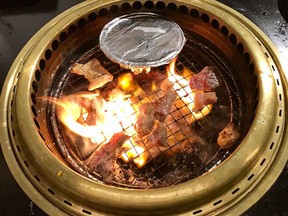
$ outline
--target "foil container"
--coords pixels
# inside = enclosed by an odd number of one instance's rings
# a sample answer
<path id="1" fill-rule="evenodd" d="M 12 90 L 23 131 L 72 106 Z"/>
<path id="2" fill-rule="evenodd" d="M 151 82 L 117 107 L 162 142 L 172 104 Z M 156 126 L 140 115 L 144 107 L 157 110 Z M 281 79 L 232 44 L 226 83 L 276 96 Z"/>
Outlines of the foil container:
<path id="1" fill-rule="evenodd" d="M 167 64 L 174 58 L 177 56 L 182 49 L 186 41 L 184 34 L 179 25 L 163 16 L 154 13 L 142 12 L 137 13 L 133 13 L 116 18 L 105 25 L 100 34 L 100 47 L 104 54 L 112 61 L 119 64 L 124 68 L 130 69 L 134 72 L 140 73 L 144 71 L 149 72 L 151 68 Z"/>

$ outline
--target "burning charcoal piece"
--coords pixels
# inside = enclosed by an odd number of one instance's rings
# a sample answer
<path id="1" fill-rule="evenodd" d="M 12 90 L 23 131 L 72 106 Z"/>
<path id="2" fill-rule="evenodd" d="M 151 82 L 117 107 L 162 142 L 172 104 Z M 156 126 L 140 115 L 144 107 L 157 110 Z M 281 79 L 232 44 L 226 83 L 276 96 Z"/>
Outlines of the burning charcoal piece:
<path id="1" fill-rule="evenodd" d="M 195 91 L 213 91 L 219 86 L 219 82 L 214 72 L 214 68 L 211 66 L 206 66 L 201 72 L 191 77 L 190 82 L 190 88 Z"/>
<path id="2" fill-rule="evenodd" d="M 138 134 L 138 135 L 140 138 L 144 136 L 149 134 L 153 129 L 155 121 L 154 112 L 155 114 L 155 109 L 152 103 L 143 103 L 139 108 L 139 113 L 137 121 L 135 125 L 135 129 Z"/>
<path id="3" fill-rule="evenodd" d="M 166 91 L 164 96 L 158 100 L 154 101 L 155 111 L 155 116 L 159 121 L 164 122 L 168 114 L 170 113 L 172 106 L 174 103 L 176 99 L 177 95 L 175 91 L 171 89 L 170 89 Z"/>
<path id="4" fill-rule="evenodd" d="M 217 141 L 218 145 L 223 149 L 226 149 L 232 147 L 238 140 L 240 136 L 240 133 L 238 131 L 236 127 L 233 123 L 229 123 L 219 134 Z"/>
<path id="5" fill-rule="evenodd" d="M 88 160 L 87 162 L 87 166 L 94 172 L 100 174 L 105 182 L 111 182 L 112 180 L 112 175 L 115 169 L 115 166 L 117 158 L 116 152 L 118 147 L 120 147 L 123 143 L 123 142 L 129 138 L 130 137 L 126 135 L 122 132 L 121 132 L 114 134 L 110 140 L 109 143 L 101 145 L 91 156 Z"/>
<path id="6" fill-rule="evenodd" d="M 203 109 L 206 105 L 211 104 L 212 104 L 216 103 L 218 98 L 217 97 L 215 92 L 195 92 L 194 101 L 194 105 L 193 112 L 197 112 Z"/>
<path id="7" fill-rule="evenodd" d="M 104 68 L 101 66 L 100 62 L 96 59 L 92 59 L 92 60 L 84 64 L 74 63 L 76 64 L 72 67 L 71 72 L 79 75 L 83 75 L 90 83 L 89 87 L 88 88 L 89 91 L 92 91 L 103 86 L 107 83 L 113 80 L 113 76 Z"/>

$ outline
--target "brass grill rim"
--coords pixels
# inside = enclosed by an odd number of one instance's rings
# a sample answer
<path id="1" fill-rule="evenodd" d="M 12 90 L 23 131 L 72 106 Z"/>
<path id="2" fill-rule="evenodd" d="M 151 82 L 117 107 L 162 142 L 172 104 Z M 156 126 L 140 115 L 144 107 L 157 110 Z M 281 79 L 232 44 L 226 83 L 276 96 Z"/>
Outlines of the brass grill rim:
<path id="1" fill-rule="evenodd" d="M 130 195 L 137 196 L 137 192 L 130 190 L 123 191 L 118 189 L 97 185 L 97 189 L 90 192 L 95 193 L 100 193 L 112 199 L 105 200 L 105 197 L 100 197 L 99 203 L 92 203 L 85 201 L 82 203 L 74 203 L 73 200 L 77 200 L 78 195 L 64 188 L 69 186 L 68 174 L 78 179 L 82 178 L 59 163 L 60 171 L 64 174 L 60 183 L 64 190 L 59 192 L 59 185 L 49 185 L 49 181 L 57 176 L 58 172 L 43 181 L 41 167 L 31 167 L 35 161 L 32 159 L 32 164 L 24 161 L 19 161 L 27 151 L 35 151 L 32 149 L 23 149 L 17 150 L 17 141 L 23 142 L 28 141 L 35 135 L 29 134 L 21 129 L 21 125 L 27 124 L 27 120 L 23 119 L 23 116 L 19 116 L 23 107 L 19 107 L 14 110 L 12 104 L 20 104 L 23 100 L 30 101 L 30 95 L 26 95 L 22 92 L 16 91 L 27 88 L 27 82 L 20 85 L 21 81 L 27 79 L 31 76 L 25 67 L 28 62 L 23 62 L 19 59 L 28 59 L 30 54 L 38 50 L 42 50 L 41 45 L 42 40 L 38 37 L 47 33 L 49 28 L 54 27 L 59 32 L 63 23 L 57 23 L 50 22 L 39 32 L 34 36 L 21 52 L 12 66 L 7 78 L 13 81 L 6 81 L 1 102 L 1 128 L 5 133 L 4 138 L 1 137 L 1 145 L 6 159 L 11 170 L 15 172 L 16 179 L 18 178 L 19 183 L 40 207 L 46 211 L 52 213 L 66 211 L 75 214 L 104 213 L 105 202 L 113 200 L 115 194 L 121 194 L 124 200 L 129 199 Z M 220 213 L 223 212 L 233 212 L 232 207 L 238 206 L 238 210 L 243 211 L 250 206 L 257 200 L 247 203 L 247 200 L 251 201 L 251 197 L 248 196 L 248 192 L 243 182 L 248 181 L 252 182 L 250 187 L 254 188 L 253 195 L 257 195 L 258 199 L 264 193 L 263 190 L 259 190 L 260 185 L 269 186 L 272 184 L 271 179 L 263 179 L 258 177 L 273 171 L 274 181 L 279 174 L 287 159 L 287 147 L 283 144 L 287 139 L 287 129 L 285 125 L 285 107 L 287 103 L 287 97 L 286 93 L 287 85 L 282 64 L 278 58 L 279 54 L 271 43 L 261 31 L 249 21 L 237 13 L 225 6 L 219 3 L 211 1 L 203 1 L 210 9 L 214 7 L 219 8 L 235 18 L 240 19 L 251 32 L 253 36 L 257 35 L 258 50 L 262 50 L 259 59 L 263 58 L 267 60 L 263 70 L 271 71 L 275 77 L 275 83 L 282 82 L 283 90 L 281 85 L 271 86 L 271 90 L 278 95 L 283 95 L 282 99 L 276 98 L 271 98 L 269 102 L 273 105 L 275 101 L 280 100 L 281 116 L 279 110 L 262 100 L 265 96 L 263 90 L 264 86 L 260 86 L 259 96 L 259 103 L 264 107 L 258 107 L 255 119 L 260 122 L 265 119 L 266 111 L 262 110 L 266 108 L 276 114 L 274 118 L 275 122 L 268 127 L 264 127 L 270 132 L 265 135 L 272 141 L 265 148 L 258 147 L 261 154 L 257 158 L 259 163 L 255 164 L 251 162 L 244 166 L 252 168 L 254 165 L 261 168 L 257 168 L 258 178 L 256 178 L 256 173 L 242 173 L 244 180 L 240 182 L 236 188 L 228 190 L 221 195 L 221 199 L 216 196 L 205 205 L 204 200 L 200 201 L 196 199 L 194 194 L 179 200 L 174 203 L 170 201 L 163 203 L 163 201 L 147 204 L 138 202 L 126 203 L 122 204 L 118 202 L 107 204 L 113 208 L 119 208 L 122 212 L 132 204 L 135 210 L 148 208 L 159 213 L 163 212 L 163 207 L 172 206 L 166 210 L 172 211 L 175 206 L 181 207 L 182 211 L 190 211 L 195 215 L 207 214 L 216 210 Z M 197 180 L 193 181 L 172 188 L 154 191 L 152 195 L 147 192 L 141 192 L 141 199 L 146 198 L 149 202 L 149 198 L 161 197 L 167 199 L 163 194 L 168 195 L 175 199 L 174 189 L 182 192 L 192 185 Z M 91 10 L 91 6 L 102 8 L 101 3 L 91 2 L 83 3 L 67 11 L 58 17 L 58 19 L 68 17 L 70 13 L 87 13 L 86 9 Z M 206 182 L 205 180 L 207 176 L 214 174 L 220 170 L 228 171 L 229 167 L 223 165 L 209 173 L 196 179 L 204 183 L 198 187 L 204 187 Z M 236 160 L 243 157 L 244 147 L 240 146 L 233 156 L 225 164 L 232 163 Z M 23 186 L 28 181 L 23 174 L 16 174 L 20 171 L 19 164 L 25 173 L 35 173 L 30 180 L 34 183 L 27 187 Z M 199 7 L 200 11 L 205 10 L 201 8 L 202 3 L 195 2 L 195 7 Z M 263 79 L 268 79 L 269 73 L 262 73 Z M 48 153 L 47 158 L 43 158 L 43 161 L 53 160 Z M 259 129 L 254 121 L 251 127 L 256 130 Z M 256 139 L 248 135 L 244 141 Z M 19 123 L 20 132 L 15 125 L 15 121 Z M 67 192 L 70 196 L 71 201 L 65 198 Z M 182 4 L 193 5 L 190 1 L 184 2 Z M 31 110 L 31 106 L 24 108 L 27 112 Z M 32 85 L 32 79 L 29 79 L 28 87 Z M 193 203 L 192 208 L 188 209 L 187 205 Z M 265 58 L 265 53 L 269 55 L 269 59 Z M 270 138 L 276 132 L 277 137 Z M 34 190 L 35 186 L 42 194 Z M 228 179 L 233 182 L 236 178 Z M 15 140 L 15 133 L 19 140 Z M 99 9 L 99 13 L 106 13 L 102 11 Z M 16 118 L 11 119 L 11 116 L 16 116 Z M 8 147 L 13 144 L 13 149 Z M 40 149 L 45 153 L 47 150 Z M 31 116 L 28 116 L 34 119 L 30 111 Z M 216 187 L 222 188 L 219 184 Z M 231 200 L 230 204 L 227 200 Z"/>

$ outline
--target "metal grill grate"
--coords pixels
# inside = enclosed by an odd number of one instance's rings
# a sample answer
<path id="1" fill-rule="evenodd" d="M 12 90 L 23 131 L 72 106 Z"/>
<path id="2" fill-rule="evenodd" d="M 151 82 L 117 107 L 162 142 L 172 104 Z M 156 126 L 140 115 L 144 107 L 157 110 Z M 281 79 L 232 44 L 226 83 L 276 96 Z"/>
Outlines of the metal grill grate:
<path id="1" fill-rule="evenodd" d="M 223 61 L 221 52 L 207 41 L 194 33 L 185 31 L 187 41 L 176 63 L 176 75 L 172 75 L 175 81 L 176 91 L 178 96 L 170 112 L 165 121 L 167 129 L 167 142 L 170 148 L 154 150 L 162 153 L 156 158 L 151 157 L 143 168 L 137 168 L 132 162 L 128 164 L 119 159 L 117 161 L 117 167 L 114 181 L 108 183 L 122 187 L 135 188 L 153 188 L 164 187 L 173 185 L 190 180 L 206 172 L 210 169 L 223 161 L 233 150 L 221 150 L 218 146 L 216 142 L 219 133 L 226 125 L 230 120 L 241 127 L 241 102 L 240 91 L 235 83 L 237 78 L 232 75 L 231 69 L 227 63 Z M 212 109 L 208 105 L 205 109 L 209 114 L 204 117 L 204 113 L 195 113 L 191 111 L 190 104 L 193 100 L 191 97 L 192 91 L 189 86 L 189 79 L 193 74 L 198 72 L 207 65 L 211 65 L 216 68 L 217 75 L 220 79 L 222 87 L 217 90 L 218 102 Z M 87 176 L 95 175 L 88 170 L 75 142 L 72 147 L 67 144 L 67 130 L 57 122 L 56 116 L 52 114 L 52 125 L 56 126 L 51 131 L 62 137 L 62 139 L 57 138 L 58 144 L 62 153 L 72 167 L 77 170 L 86 173 Z M 82 77 L 69 72 L 70 62 L 63 71 L 63 75 L 55 85 L 59 86 L 56 91 L 51 93 L 51 96 L 58 97 L 80 91 L 85 91 L 89 82 Z M 109 71 L 114 76 L 114 80 L 124 73 L 130 72 L 129 70 L 120 68 L 120 66 L 110 61 L 102 52 L 98 45 L 91 50 L 79 56 L 77 62 L 81 63 L 85 63 L 93 58 L 97 58 L 105 69 Z M 128 100 L 131 106 L 130 116 L 136 116 L 139 105 L 147 102 L 152 102 L 162 97 L 164 92 L 158 90 L 141 99 L 134 97 Z M 134 125 L 130 123 L 124 125 L 120 123 L 124 132 L 133 131 Z M 160 73 L 166 74 L 166 66 L 163 66 L 153 69 Z M 103 137 L 103 142 L 108 142 L 105 134 L 97 134 Z M 140 140 L 142 146 L 145 146 L 146 139 Z M 101 177 L 96 174 L 96 178 L 101 181 Z M 149 147 L 146 146 L 146 150 L 150 154 Z M 118 113 L 113 113 L 116 117 Z"/>

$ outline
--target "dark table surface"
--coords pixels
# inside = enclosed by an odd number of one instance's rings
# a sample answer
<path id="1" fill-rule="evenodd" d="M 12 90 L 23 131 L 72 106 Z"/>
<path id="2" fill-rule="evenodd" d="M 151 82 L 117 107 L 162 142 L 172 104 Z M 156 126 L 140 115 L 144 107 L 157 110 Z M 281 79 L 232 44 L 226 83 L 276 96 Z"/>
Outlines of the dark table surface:
<path id="1" fill-rule="evenodd" d="M 22 48 L 27 42 L 41 27 L 58 14 L 70 7 L 82 1 L 79 0 L 51 0 L 47 1 L 41 0 L 9 0 L 0 0 L 0 85 L 1 89 L 9 69 L 15 58 Z M 278 9 L 277 0 L 255 0 L 245 1 L 221 0 L 219 1 L 235 9 L 253 21 L 271 40 L 279 50 L 282 55 L 288 57 L 288 24 L 281 15 Z M 4 216 L 25 215 L 37 215 L 37 216 L 47 215 L 31 201 L 17 184 L 9 170 L 4 159 L 1 148 L 0 149 L 0 215 Z M 275 183 L 269 190 L 256 204 L 243 214 L 249 216 L 259 215 L 264 216 L 280 216 L 288 215 L 288 162 Z M 288 9 L 282 6 L 281 11 L 285 13 Z M 287 5 L 288 0 L 283 0 L 284 6 Z"/>

